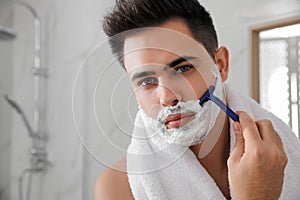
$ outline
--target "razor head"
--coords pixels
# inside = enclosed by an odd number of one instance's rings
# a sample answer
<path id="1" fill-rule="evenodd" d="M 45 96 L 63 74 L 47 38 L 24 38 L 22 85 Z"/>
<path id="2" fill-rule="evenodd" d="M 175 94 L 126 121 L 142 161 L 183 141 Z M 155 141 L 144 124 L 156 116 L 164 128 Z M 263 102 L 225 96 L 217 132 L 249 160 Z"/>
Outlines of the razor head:
<path id="1" fill-rule="evenodd" d="M 211 85 L 213 86 L 210 86 L 208 90 L 201 96 L 203 97 L 200 97 L 199 102 L 200 106 L 203 106 L 204 103 L 210 100 L 211 100 L 211 95 L 214 91 L 215 90 L 215 86 Z"/>

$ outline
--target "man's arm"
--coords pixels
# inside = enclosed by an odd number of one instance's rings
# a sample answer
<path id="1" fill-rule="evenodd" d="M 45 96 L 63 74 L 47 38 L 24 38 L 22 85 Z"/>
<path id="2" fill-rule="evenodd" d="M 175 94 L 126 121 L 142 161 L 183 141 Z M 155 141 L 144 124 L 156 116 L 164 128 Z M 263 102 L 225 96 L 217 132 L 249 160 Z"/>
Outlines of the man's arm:
<path id="1" fill-rule="evenodd" d="M 121 200 L 119 199 L 129 200 L 134 199 L 132 195 L 128 181 L 127 174 L 128 173 L 120 171 L 110 168 L 108 168 L 99 176 L 96 182 L 94 189 L 94 200 Z M 124 160 L 120 161 L 126 163 L 126 161 Z"/>
<path id="2" fill-rule="evenodd" d="M 245 200 L 254 199 L 258 200 L 263 199 L 278 199 L 281 193 L 284 175 L 284 170 L 288 160 L 280 138 L 274 129 L 271 122 L 267 120 L 254 121 L 249 115 L 244 112 L 239 112 L 240 123 L 235 123 L 234 127 L 236 138 L 236 144 L 228 160 L 229 180 L 233 193 L 233 198 L 238 200 L 241 199 Z"/>

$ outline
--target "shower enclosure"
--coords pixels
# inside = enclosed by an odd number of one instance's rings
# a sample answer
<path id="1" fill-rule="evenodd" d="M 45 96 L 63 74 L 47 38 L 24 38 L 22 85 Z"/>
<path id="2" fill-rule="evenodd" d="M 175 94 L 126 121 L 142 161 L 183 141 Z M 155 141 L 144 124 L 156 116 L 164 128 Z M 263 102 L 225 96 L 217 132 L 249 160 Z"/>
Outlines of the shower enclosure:
<path id="1" fill-rule="evenodd" d="M 105 38 L 99 25 L 99 21 L 106 9 L 114 3 L 110 0 L 75 1 L 31 0 L 23 0 L 30 3 L 34 9 L 16 3 L 12 0 L 0 0 L 0 24 L 1 28 L 0 53 L 0 191 L 0 200 L 17 200 L 21 199 L 40 200 L 86 200 L 93 199 L 93 190 L 96 179 L 106 167 L 88 153 L 84 147 L 89 145 L 96 154 L 101 153 L 109 164 L 119 158 L 119 154 L 108 151 L 111 146 L 100 131 L 94 115 L 92 98 L 98 70 L 104 67 L 99 63 L 102 59 L 109 60 L 107 56 L 108 49 L 99 49 L 100 58 L 95 55 L 88 63 L 89 67 L 82 70 L 74 88 L 74 80 L 81 64 L 91 49 Z M 100 120 L 105 122 L 105 128 L 117 139 L 117 134 L 119 130 L 112 119 L 104 115 Z M 123 125 L 129 130 L 130 122 L 121 116 Z M 126 146 L 128 142 L 119 138 L 121 145 Z M 4 1 L 11 2 L 7 7 L 3 6 Z M 79 135 L 86 141 L 84 145 L 79 139 Z M 110 85 L 114 84 L 113 80 L 108 76 Z M 73 88 L 77 89 L 72 100 Z M 75 107 L 73 111 L 72 102 L 73 98 Z M 76 129 L 73 116 L 76 116 Z M 4 12 L 13 11 L 5 16 Z M 120 68 L 120 75 L 124 71 Z M 105 92 L 110 93 L 108 87 Z"/>
<path id="2" fill-rule="evenodd" d="M 41 101 L 41 81 L 45 81 L 47 73 L 46 72 L 46 68 L 41 67 L 41 33 L 40 20 L 37 13 L 32 6 L 26 3 L 22 2 L 13 1 L 12 3 L 16 6 L 20 6 L 24 8 L 29 11 L 33 18 L 34 32 L 34 47 L 35 55 L 33 59 L 34 65 L 31 72 L 34 77 L 33 108 L 33 122 L 31 126 L 29 122 L 28 117 L 24 112 L 22 108 L 13 98 L 8 95 L 3 96 L 7 102 L 20 116 L 23 121 L 32 145 L 29 152 L 30 156 L 30 166 L 22 171 L 19 177 L 19 200 L 30 200 L 31 187 L 33 175 L 37 173 L 44 172 L 48 164 L 46 148 L 46 131 L 40 129 Z M 11 40 L 17 37 L 17 33 L 12 28 L 0 25 L 0 40 Z M 23 190 L 26 186 L 26 191 Z"/>

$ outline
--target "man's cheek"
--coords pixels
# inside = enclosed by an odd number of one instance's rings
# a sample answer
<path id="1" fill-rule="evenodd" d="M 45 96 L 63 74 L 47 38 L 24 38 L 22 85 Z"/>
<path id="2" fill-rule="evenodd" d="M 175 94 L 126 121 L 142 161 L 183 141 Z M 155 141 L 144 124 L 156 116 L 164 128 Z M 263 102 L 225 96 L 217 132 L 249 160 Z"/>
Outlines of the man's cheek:
<path id="1" fill-rule="evenodd" d="M 154 104 L 156 103 L 149 105 L 146 111 L 146 112 L 151 118 L 156 119 L 157 119 L 158 113 L 160 112 L 161 108 L 162 107 L 158 104 Z"/>

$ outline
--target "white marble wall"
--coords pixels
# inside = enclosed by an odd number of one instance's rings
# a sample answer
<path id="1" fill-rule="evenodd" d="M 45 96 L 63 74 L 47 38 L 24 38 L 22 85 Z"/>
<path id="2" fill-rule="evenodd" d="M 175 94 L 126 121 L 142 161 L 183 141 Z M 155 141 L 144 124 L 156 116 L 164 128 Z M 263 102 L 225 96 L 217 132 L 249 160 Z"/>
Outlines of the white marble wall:
<path id="1" fill-rule="evenodd" d="M 251 91 L 250 80 L 250 70 L 249 66 L 250 62 L 250 51 L 249 47 L 250 43 L 250 32 L 249 27 L 256 25 L 258 25 L 272 21 L 282 19 L 293 16 L 299 16 L 300 10 L 300 0 L 245 0 L 241 1 L 237 0 L 222 1 L 212 0 L 199 0 L 211 13 L 214 19 L 218 34 L 220 43 L 220 45 L 224 45 L 228 47 L 230 51 L 230 76 L 228 82 L 230 84 L 241 93 L 249 96 Z"/>
<path id="2" fill-rule="evenodd" d="M 11 132 L 11 121 L 12 111 L 6 102 L 3 98 L 5 94 L 9 94 L 12 88 L 12 68 L 13 70 L 12 61 L 12 44 L 10 40 L 0 40 L 0 199 L 4 200 L 9 198 L 10 174 L 10 154 L 11 150 L 10 146 L 11 142 L 10 138 Z M 0 1 L 0 26 L 12 27 L 12 13 L 7 12 L 12 8 L 11 2 Z"/>
<path id="3" fill-rule="evenodd" d="M 46 146 L 49 157 L 49 167 L 45 172 L 33 176 L 31 199 L 93 199 L 93 185 L 98 175 L 105 167 L 88 154 L 78 137 L 73 121 L 72 104 L 72 92 L 74 79 L 80 64 L 95 45 L 104 39 L 100 24 L 100 19 L 110 2 L 100 1 L 59 1 L 47 0 L 42 1 L 32 0 L 27 2 L 33 6 L 40 16 L 42 24 L 42 67 L 46 67 L 49 72 L 49 76 L 42 86 L 42 95 L 45 95 L 44 107 L 42 117 L 42 131 L 46 132 L 49 138 Z M 33 77 L 30 72 L 33 66 L 34 47 L 33 42 L 33 26 L 31 14 L 23 7 L 14 5 L 15 13 L 14 26 L 19 36 L 13 43 L 13 81 L 11 94 L 21 106 L 30 118 L 30 122 L 32 125 L 33 105 Z M 23 170 L 29 167 L 29 156 L 28 152 L 31 146 L 31 142 L 19 116 L 15 112 L 12 117 L 11 135 L 10 178 L 10 199 L 18 199 L 18 179 Z M 85 137 L 97 129 L 90 128 L 89 116 L 92 112 L 85 110 L 90 94 L 85 90 L 88 86 L 89 77 L 85 75 L 79 78 L 79 83 L 76 87 L 76 102 L 78 106 L 76 112 L 81 117 L 77 122 L 80 134 Z"/>
<path id="4" fill-rule="evenodd" d="M 10 157 L 11 147 L 10 149 L 11 141 L 11 121 L 12 111 L 7 103 L 4 98 L 3 98 L 5 94 L 10 94 L 12 87 L 12 58 L 11 60 L 12 52 L 12 46 L 10 42 L 0 40 L 0 99 L 0 161 L 1 159 L 0 166 L 0 199 L 7 199 L 9 194 L 8 195 L 9 187 L 9 182 L 10 166 L 11 168 L 10 161 Z"/>
<path id="5" fill-rule="evenodd" d="M 74 97 L 74 110 L 72 110 L 72 96 L 74 80 L 81 64 L 93 47 L 105 38 L 101 30 L 100 20 L 105 11 L 112 5 L 114 1 L 104 0 L 67 0 L 63 1 L 55 0 L 27 0 L 39 13 L 42 23 L 42 66 L 48 68 L 49 74 L 46 82 L 43 86 L 43 92 L 45 96 L 42 128 L 48 135 L 47 149 L 50 164 L 46 172 L 34 176 L 32 184 L 31 200 L 61 200 L 93 199 L 93 187 L 98 174 L 108 165 L 124 156 L 126 147 L 129 142 L 129 136 L 120 133 L 130 133 L 136 105 L 124 73 L 118 66 L 109 67 L 104 74 L 104 70 L 111 59 L 108 55 L 108 50 L 106 44 L 99 47 L 88 59 L 78 75 L 78 80 L 75 84 Z M 248 30 L 249 26 L 279 18 L 291 16 L 299 12 L 299 0 L 258 1 L 247 0 L 242 2 L 234 0 L 224 2 L 208 0 L 202 0 L 203 4 L 210 10 L 215 22 L 220 40 L 220 44 L 228 46 L 231 52 L 231 74 L 229 82 L 238 90 L 244 94 L 249 94 L 249 54 L 248 47 L 249 39 Z M 11 43 L 12 53 L 7 50 L 9 46 L 0 46 L 1 69 L 0 73 L 1 81 L 0 93 L 9 92 L 19 103 L 29 116 L 32 124 L 33 96 L 33 78 L 30 72 L 33 65 L 33 30 L 32 17 L 27 10 L 19 6 L 14 6 L 15 14 L 14 25 L 19 37 Z M 4 191 L 11 200 L 18 199 L 18 179 L 22 171 L 29 167 L 29 150 L 31 143 L 20 117 L 1 102 L 1 110 L 0 115 L 1 125 L 0 156 L 1 162 L 0 175 L 0 191 Z M 14 67 L 10 69 L 3 67 L 2 56 L 7 58 L 5 63 Z M 4 133 L 3 123 L 11 133 Z M 76 119 L 76 127 L 73 120 L 74 115 Z M 111 113 L 112 107 L 116 118 Z M 8 163 L 2 165 L 2 160 Z M 97 124 L 97 117 L 101 125 Z M 6 186 L 10 182 L 10 189 Z M 100 78 L 103 72 L 105 77 Z"/>
<path id="6" fill-rule="evenodd" d="M 0 199 L 7 199 L 8 194 L 7 191 L 9 188 L 9 183 L 10 161 L 10 146 L 11 140 L 10 142 L 11 126 L 11 119 L 12 111 L 4 99 L 3 96 L 11 91 L 12 79 L 12 70 L 11 72 L 12 66 L 11 60 L 12 50 L 12 45 L 7 42 L 0 41 L 0 53 L 1 51 L 0 59 L 1 63 L 0 68 L 0 139 L 0 161 L 1 159 L 0 168 Z"/>

